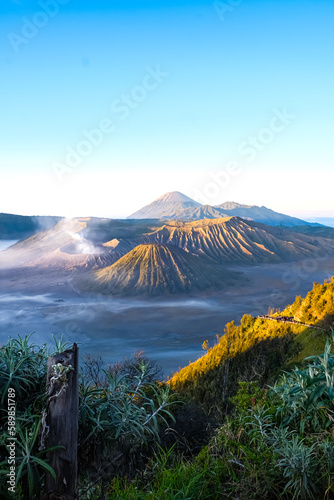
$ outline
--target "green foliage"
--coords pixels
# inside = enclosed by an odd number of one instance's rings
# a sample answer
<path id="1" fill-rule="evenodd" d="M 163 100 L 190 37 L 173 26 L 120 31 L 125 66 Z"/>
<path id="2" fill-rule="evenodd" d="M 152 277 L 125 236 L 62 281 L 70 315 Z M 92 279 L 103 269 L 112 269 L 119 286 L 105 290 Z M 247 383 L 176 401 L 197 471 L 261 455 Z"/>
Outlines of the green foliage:
<path id="1" fill-rule="evenodd" d="M 54 339 L 54 344 L 55 346 L 53 350 L 53 354 L 56 354 L 64 352 L 65 350 L 70 348 L 71 347 L 71 343 L 69 342 L 64 342 L 63 337 L 62 335 L 59 340 L 53 335 L 52 334 L 53 341 Z"/>
<path id="2" fill-rule="evenodd" d="M 39 434 L 41 423 L 41 418 L 37 415 L 32 415 L 27 418 L 21 418 L 16 421 L 16 481 L 17 485 L 21 485 L 21 491 L 28 498 L 32 499 L 37 498 L 37 493 L 40 489 L 43 481 L 43 473 L 48 472 L 55 478 L 55 474 L 53 470 L 44 458 L 47 453 L 58 447 L 50 448 L 39 450 Z M 7 458 L 0 463 L 0 475 L 6 476 L 8 472 L 7 465 Z M 8 433 L 4 431 L 1 444 L 6 445 L 7 441 L 10 437 Z"/>
<path id="3" fill-rule="evenodd" d="M 21 402 L 26 399 L 28 395 L 34 393 L 45 376 L 46 372 L 46 361 L 47 357 L 45 345 L 38 349 L 35 345 L 29 343 L 30 335 L 23 338 L 19 336 L 18 339 L 12 339 L 4 346 L 0 348 L 0 384 L 1 404 L 3 404 L 9 388 L 14 389 Z"/>
<path id="4" fill-rule="evenodd" d="M 30 335 L 23 338 L 9 340 L 7 344 L 0 348 L 0 393 L 1 397 L 0 410 L 0 429 L 1 433 L 0 448 L 0 490 L 7 491 L 6 481 L 8 449 L 7 448 L 9 435 L 7 426 L 8 412 L 7 398 L 15 393 L 16 409 L 16 472 L 17 492 L 24 498 L 34 498 L 40 489 L 45 472 L 54 473 L 44 459 L 46 450 L 39 451 L 39 432 L 41 421 L 42 410 L 46 400 L 45 390 L 46 378 L 46 369 L 48 353 L 45 345 L 39 347 L 31 343 Z"/>
<path id="5" fill-rule="evenodd" d="M 282 314 L 287 316 L 291 315 L 298 321 L 308 324 L 317 324 L 317 326 L 322 326 L 327 329 L 333 326 L 334 312 L 333 295 L 334 297 L 334 280 L 333 277 L 330 281 L 326 280 L 324 284 L 314 283 L 313 288 L 306 296 L 303 300 L 299 295 L 292 305 L 288 306 Z"/>
<path id="6" fill-rule="evenodd" d="M 264 404 L 266 397 L 266 393 L 267 391 L 259 387 L 259 381 L 243 382 L 238 382 L 239 387 L 238 391 L 234 397 L 229 400 L 235 405 L 239 413 L 246 411 L 252 406 Z"/>
<path id="7" fill-rule="evenodd" d="M 101 431 L 104 440 L 108 439 L 115 440 L 125 437 L 128 444 L 133 441 L 136 446 L 145 442 L 147 434 L 156 440 L 158 436 L 158 419 L 166 423 L 166 418 L 173 418 L 167 408 L 170 404 L 169 387 L 160 387 L 153 383 L 146 380 L 149 375 L 146 365 L 142 364 L 139 368 L 137 375 L 130 379 L 126 376 L 112 375 L 106 372 L 107 383 L 105 387 L 93 389 L 81 384 L 80 399 L 79 422 L 81 426 L 81 442 L 87 442 L 91 435 L 95 435 Z"/>
<path id="8" fill-rule="evenodd" d="M 108 495 L 107 498 L 111 500 L 137 500 L 141 499 L 150 500 L 162 499 L 171 500 L 177 499 L 182 500 L 189 500 L 221 498 L 221 494 L 223 490 L 223 486 L 220 481 L 226 471 L 226 466 L 222 462 L 214 461 L 206 449 L 197 460 L 192 461 L 177 459 L 173 454 L 173 450 L 169 450 L 165 451 L 160 448 L 160 452 L 150 461 L 145 470 L 143 479 L 138 477 L 134 481 L 130 482 L 125 479 L 121 480 L 117 478 L 111 483 L 107 491 Z"/>
<path id="9" fill-rule="evenodd" d="M 134 454 L 138 449 L 160 440 L 159 431 L 161 423 L 166 426 L 174 418 L 169 408 L 173 403 L 169 387 L 150 382 L 151 369 L 146 363 L 140 363 L 136 370 L 136 375 L 109 373 L 105 370 L 106 382 L 105 386 L 94 388 L 88 386 L 82 381 L 80 389 L 79 422 L 79 462 L 80 468 L 86 470 L 85 477 L 82 477 L 82 491 L 88 490 L 101 481 L 101 469 L 107 466 L 111 469 L 117 460 L 126 456 Z"/>
<path id="10" fill-rule="evenodd" d="M 330 353 L 331 345 L 327 340 L 325 348 L 324 354 L 320 356 L 315 356 L 307 359 L 314 361 L 304 370 L 298 370 L 296 369 L 289 373 L 282 375 L 272 389 L 273 393 L 279 398 L 281 404 L 279 408 L 279 414 L 284 415 L 283 424 L 289 426 L 293 423 L 294 427 L 299 426 L 299 431 L 301 435 L 311 432 L 318 432 L 322 429 L 326 429 L 333 423 L 334 409 L 334 356 Z"/>
<path id="11" fill-rule="evenodd" d="M 166 426 L 174 419 L 170 409 L 176 398 L 171 396 L 169 387 L 154 381 L 153 377 L 157 370 L 156 366 L 139 357 L 135 364 L 123 363 L 120 370 L 104 371 L 104 384 L 96 387 L 82 377 L 80 391 L 79 422 L 79 470 L 84 472 L 80 475 L 80 489 L 83 496 L 90 497 L 91 492 L 104 487 L 107 478 L 108 483 L 118 470 L 120 457 L 131 462 L 136 452 L 146 449 L 149 444 L 154 445 L 160 438 L 160 426 Z M 0 349 L 0 393 L 1 397 L 0 412 L 0 484 L 1 498 L 8 494 L 6 484 L 8 469 L 8 409 L 7 400 L 8 394 L 15 394 L 16 406 L 16 498 L 32 499 L 37 498 L 44 484 L 45 474 L 55 474 L 44 456 L 52 449 L 44 449 L 42 442 L 42 430 L 47 402 L 46 385 L 47 360 L 49 355 L 61 352 L 68 347 L 68 343 L 55 339 L 54 352 L 48 352 L 45 345 L 38 347 L 30 342 L 30 336 L 11 340 Z M 55 365 L 53 376 L 60 378 L 64 376 L 63 365 Z M 130 470 L 128 464 L 124 470 Z"/>
<path id="12" fill-rule="evenodd" d="M 323 355 L 309 359 L 305 373 L 313 375 L 313 384 L 305 384 L 295 371 L 281 376 L 272 390 L 264 391 L 256 382 L 241 382 L 237 393 L 233 399 L 234 411 L 218 429 L 208 445 L 204 447 L 197 457 L 191 460 L 182 460 L 174 454 L 175 449 L 162 452 L 147 465 L 143 474 L 139 475 L 133 481 L 114 479 L 108 490 L 108 499 L 157 499 L 170 498 L 195 499 L 199 498 L 210 499 L 226 498 L 243 500 L 260 499 L 290 499 L 311 500 L 329 499 L 334 497 L 334 440 L 327 427 L 333 424 L 330 417 L 313 427 L 313 403 L 304 408 L 304 419 L 309 423 L 308 432 L 300 428 L 300 418 L 290 418 L 294 412 L 293 397 L 321 402 L 321 409 L 330 410 L 332 399 L 328 398 L 332 384 L 331 372 L 332 358 L 328 344 Z M 283 386 L 292 399 L 287 402 L 283 400 L 278 389 Z M 313 398 L 309 393 L 302 395 L 306 386 L 313 392 Z"/>
<path id="13" fill-rule="evenodd" d="M 282 469 L 283 477 L 288 480 L 284 488 L 283 493 L 292 493 L 294 498 L 313 499 L 317 499 L 321 490 L 317 488 L 317 482 L 319 481 L 318 470 L 319 465 L 316 450 L 316 442 L 309 446 L 304 444 L 304 440 L 296 434 L 291 436 L 291 440 L 285 440 L 276 451 L 280 458 L 274 466 Z"/>
<path id="14" fill-rule="evenodd" d="M 292 360 L 301 362 L 307 355 L 321 353 L 323 349 L 331 329 L 334 325 L 334 278 L 321 285 L 315 282 L 313 288 L 304 299 L 297 297 L 294 303 L 277 315 L 284 316 L 292 316 L 296 321 L 316 326 L 319 329 L 309 328 L 302 325 L 272 321 L 262 318 L 254 318 L 248 315 L 243 315 L 239 327 L 233 322 L 226 324 L 224 335 L 218 339 L 216 345 L 208 349 L 207 353 L 175 374 L 169 382 L 170 386 L 181 394 L 189 394 L 208 409 L 215 406 L 219 413 L 224 414 L 230 410 L 229 401 L 235 394 L 238 381 L 246 381 L 257 380 L 263 385 L 274 380 L 281 368 Z"/>
<path id="15" fill-rule="evenodd" d="M 195 369 L 194 379 L 189 378 L 183 379 L 173 377 L 170 386 L 180 394 L 192 398 L 208 412 L 215 414 L 219 420 L 232 410 L 231 401 L 239 388 L 238 381 L 257 381 L 260 387 L 265 385 L 269 381 L 274 382 L 278 372 L 287 361 L 291 355 L 298 350 L 292 334 L 287 334 L 281 337 L 268 338 L 254 343 L 251 347 L 220 363 L 216 366 L 206 371 L 199 372 Z"/>

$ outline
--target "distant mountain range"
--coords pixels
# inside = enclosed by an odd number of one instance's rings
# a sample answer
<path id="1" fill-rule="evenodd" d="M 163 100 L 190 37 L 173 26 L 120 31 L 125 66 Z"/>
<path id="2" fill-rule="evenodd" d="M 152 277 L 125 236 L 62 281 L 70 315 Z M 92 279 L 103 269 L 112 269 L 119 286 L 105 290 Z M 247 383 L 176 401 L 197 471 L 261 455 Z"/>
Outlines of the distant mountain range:
<path id="1" fill-rule="evenodd" d="M 231 271 L 229 267 L 258 265 L 294 261 L 317 256 L 320 248 L 325 247 L 327 253 L 334 253 L 334 239 L 322 238 L 323 231 L 316 236 L 311 233 L 313 229 L 318 233 L 322 228 L 308 228 L 309 234 L 284 228 L 270 226 L 233 216 L 229 217 L 191 221 L 167 221 L 117 220 L 90 218 L 65 219 L 49 230 L 40 232 L 0 253 L 0 265 L 1 269 L 16 268 L 34 268 L 36 274 L 50 271 L 65 272 L 67 277 L 73 276 L 75 285 L 79 290 L 124 295 L 152 295 L 195 292 L 203 290 L 213 290 L 231 285 L 238 278 L 240 285 L 245 278 Z"/>
<path id="2" fill-rule="evenodd" d="M 218 206 L 202 205 L 179 192 L 167 193 L 125 220 L 117 220 L 102 218 L 84 218 L 68 219 L 57 217 L 26 217 L 0 213 L 0 238 L 22 240 L 0 253 L 0 269 L 31 268 L 35 274 L 51 272 L 66 273 L 66 278 L 71 280 L 78 291 L 118 295 L 153 295 L 195 292 L 220 289 L 235 283 L 242 284 L 246 275 L 235 272 L 236 266 L 247 266 L 289 262 L 317 256 L 320 248 L 326 247 L 326 253 L 334 253 L 334 229 L 315 224 L 275 212 L 265 207 L 249 206 L 228 201 Z"/>
<path id="3" fill-rule="evenodd" d="M 263 206 L 258 206 L 244 205 L 233 202 L 226 202 L 218 206 L 202 205 L 179 192 L 169 192 L 139 210 L 128 217 L 130 219 L 142 219 L 197 220 L 205 218 L 211 219 L 232 216 L 241 217 L 245 219 L 263 223 L 268 225 L 289 227 L 306 225 L 307 226 L 319 226 L 319 224 L 309 223 L 300 219 L 276 212 Z"/>
<path id="4" fill-rule="evenodd" d="M 123 220 L 120 224 L 122 238 L 127 232 L 133 233 L 133 225 L 131 220 L 145 220 L 149 221 L 156 220 L 164 221 L 169 220 L 176 220 L 191 221 L 205 219 L 217 219 L 232 216 L 240 217 L 246 220 L 257 222 L 273 226 L 293 227 L 297 226 L 314 227 L 325 227 L 320 224 L 307 222 L 303 220 L 279 213 L 265 207 L 245 205 L 232 202 L 225 202 L 218 206 L 202 205 L 189 197 L 179 192 L 169 192 L 128 217 L 129 223 L 127 228 Z M 4 213 L 0 213 L 0 240 L 23 240 L 41 231 L 53 228 L 57 223 L 66 218 L 51 216 L 24 216 Z M 116 220 L 110 219 L 96 219 L 104 222 L 96 227 L 96 236 L 100 231 L 100 226 L 117 226 Z M 321 235 L 325 236 L 326 230 L 323 230 Z"/>
<path id="5" fill-rule="evenodd" d="M 27 238 L 39 231 L 52 228 L 62 219 L 61 217 L 45 216 L 23 216 L 4 213 L 0 213 L 0 240 L 18 240 Z"/>

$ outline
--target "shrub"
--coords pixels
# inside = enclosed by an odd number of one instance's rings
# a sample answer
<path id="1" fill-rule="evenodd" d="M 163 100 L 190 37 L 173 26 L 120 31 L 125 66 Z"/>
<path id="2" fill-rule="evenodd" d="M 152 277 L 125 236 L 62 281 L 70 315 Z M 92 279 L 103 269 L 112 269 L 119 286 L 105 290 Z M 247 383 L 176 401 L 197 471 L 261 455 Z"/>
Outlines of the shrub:
<path id="1" fill-rule="evenodd" d="M 92 491 L 102 489 L 120 469 L 127 474 L 131 470 L 131 461 L 135 461 L 136 454 L 158 441 L 160 425 L 167 425 L 173 418 L 169 408 L 176 398 L 171 398 L 169 387 L 154 381 L 154 376 L 157 372 L 156 366 L 146 361 L 142 356 L 138 356 L 133 365 L 128 361 L 122 365 L 122 370 L 103 371 L 104 381 L 103 385 L 95 386 L 82 377 L 80 387 L 79 422 L 79 488 L 83 496 L 90 497 Z M 55 474 L 44 457 L 49 450 L 42 447 L 43 431 L 47 401 L 46 386 L 47 360 L 50 355 L 64 351 L 68 344 L 55 339 L 55 346 L 49 353 L 45 345 L 39 347 L 31 343 L 30 336 L 11 340 L 0 348 L 0 483 L 1 498 L 6 498 L 8 491 L 7 479 L 8 467 L 8 430 L 7 426 L 8 414 L 7 394 L 9 389 L 16 397 L 16 498 L 33 499 L 38 498 L 43 486 L 46 473 Z"/>

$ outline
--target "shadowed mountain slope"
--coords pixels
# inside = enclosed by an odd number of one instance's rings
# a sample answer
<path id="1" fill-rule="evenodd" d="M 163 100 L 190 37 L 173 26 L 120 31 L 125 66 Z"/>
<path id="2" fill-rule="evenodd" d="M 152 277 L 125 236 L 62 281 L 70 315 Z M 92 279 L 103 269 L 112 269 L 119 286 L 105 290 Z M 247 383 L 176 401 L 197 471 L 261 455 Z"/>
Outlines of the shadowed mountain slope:
<path id="1" fill-rule="evenodd" d="M 308 226 L 295 226 L 297 227 L 293 227 L 293 231 L 315 237 L 325 238 L 330 239 L 334 239 L 334 228 L 325 226 L 312 227 Z"/>
<path id="2" fill-rule="evenodd" d="M 23 216 L 4 213 L 0 213 L 0 240 L 18 240 L 26 238 L 41 230 L 54 227 L 62 218 L 61 217 L 45 216 Z"/>
<path id="3" fill-rule="evenodd" d="M 222 211 L 229 216 L 235 216 L 273 226 L 282 226 L 291 227 L 300 225 L 311 226 L 318 226 L 318 224 L 314 224 L 308 223 L 300 219 L 276 212 L 264 206 L 248 205 L 239 204 L 234 202 L 226 202 L 214 208 Z"/>
<path id="4" fill-rule="evenodd" d="M 180 213 L 180 217 L 164 217 L 166 219 L 193 220 L 209 219 L 213 219 L 220 218 L 227 216 L 223 211 L 218 208 L 207 205 L 202 205 L 198 207 L 194 207 L 184 208 Z"/>

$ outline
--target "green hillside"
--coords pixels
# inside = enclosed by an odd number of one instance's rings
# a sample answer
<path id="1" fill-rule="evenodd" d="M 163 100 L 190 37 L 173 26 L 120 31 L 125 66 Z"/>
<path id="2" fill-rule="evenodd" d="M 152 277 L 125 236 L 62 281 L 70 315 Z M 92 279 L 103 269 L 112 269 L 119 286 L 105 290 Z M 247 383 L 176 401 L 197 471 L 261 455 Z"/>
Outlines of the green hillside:
<path id="1" fill-rule="evenodd" d="M 226 324 L 224 335 L 217 338 L 216 344 L 207 350 L 207 354 L 175 373 L 169 381 L 170 386 L 175 390 L 182 393 L 186 393 L 207 406 L 214 405 L 220 407 L 228 406 L 228 398 L 235 393 L 238 380 L 258 380 L 263 384 L 274 377 L 282 367 L 301 360 L 310 355 L 322 352 L 327 339 L 334 325 L 334 278 L 323 284 L 315 283 L 312 289 L 305 298 L 297 297 L 293 304 L 289 305 L 281 312 L 275 314 L 275 316 L 288 316 L 299 322 L 314 326 L 315 328 L 289 323 L 277 322 L 262 318 L 255 318 L 245 314 L 237 327 L 234 322 Z"/>

